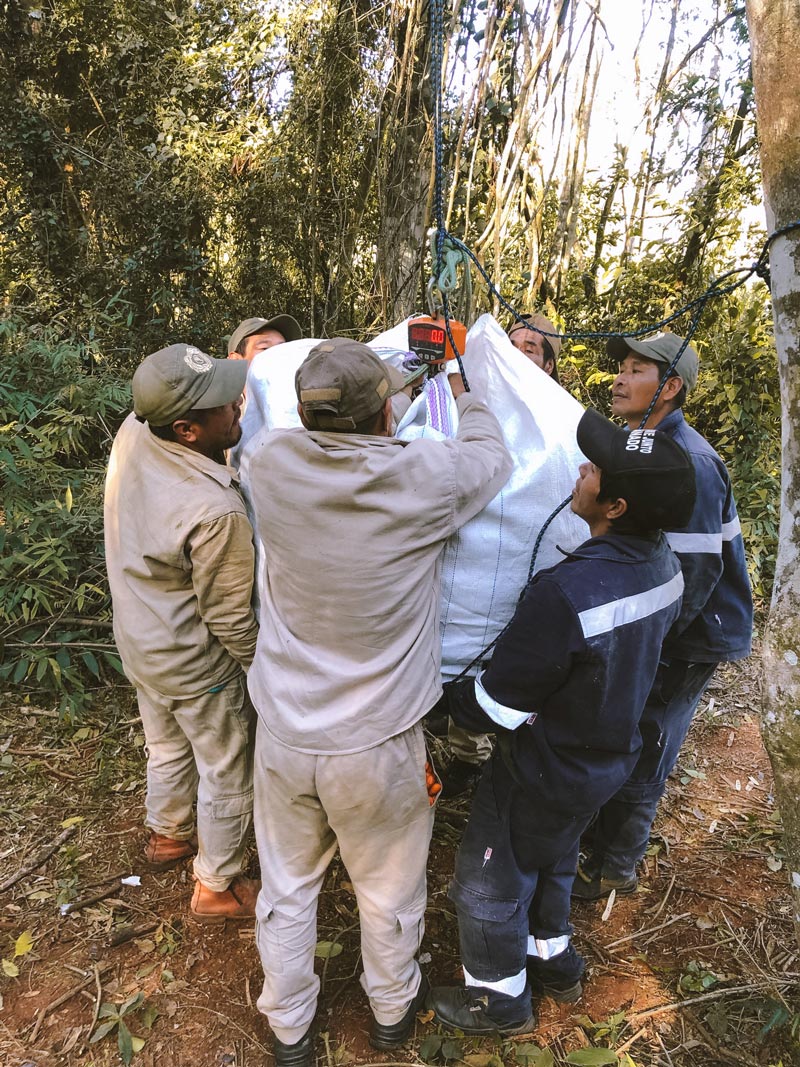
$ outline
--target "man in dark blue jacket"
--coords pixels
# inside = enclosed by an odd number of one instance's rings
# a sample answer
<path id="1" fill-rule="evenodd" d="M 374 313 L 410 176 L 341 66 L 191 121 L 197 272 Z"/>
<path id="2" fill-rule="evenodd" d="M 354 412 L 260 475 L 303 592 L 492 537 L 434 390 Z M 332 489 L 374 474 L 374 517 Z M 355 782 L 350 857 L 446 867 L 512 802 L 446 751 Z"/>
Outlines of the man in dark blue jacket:
<path id="1" fill-rule="evenodd" d="M 457 861 L 450 895 L 456 904 L 466 987 L 433 989 L 430 1002 L 440 1022 L 470 1032 L 520 1033 L 532 1029 L 531 986 L 571 1001 L 580 995 L 583 963 L 570 942 L 569 908 L 580 835 L 594 812 L 619 788 L 635 765 L 641 744 L 636 724 L 654 677 L 664 636 L 679 614 L 683 581 L 679 565 L 660 530 L 668 515 L 672 525 L 689 519 L 694 503 L 694 471 L 687 453 L 666 436 L 646 430 L 628 435 L 592 410 L 578 424 L 578 445 L 591 462 L 581 466 L 571 508 L 588 523 L 592 537 L 556 566 L 537 575 L 525 592 L 512 621 L 499 641 L 489 667 L 476 678 L 454 683 L 449 689 L 450 712 L 457 724 L 470 730 L 497 732 L 498 746 L 481 778 Z"/>
<path id="2" fill-rule="evenodd" d="M 646 424 L 676 440 L 690 455 L 696 471 L 697 496 L 695 508 L 687 527 L 666 536 L 681 565 L 685 586 L 681 613 L 666 638 L 654 685 L 645 703 L 640 728 L 644 747 L 627 783 L 600 810 L 592 834 L 590 850 L 575 879 L 573 897 L 594 901 L 616 889 L 617 893 L 633 892 L 637 884 L 636 866 L 645 853 L 657 807 L 703 693 L 718 663 L 743 658 L 750 653 L 753 617 L 752 600 L 740 526 L 730 480 L 724 462 L 704 438 L 686 423 L 681 409 L 686 393 L 694 387 L 698 373 L 698 355 L 688 345 L 665 385 Z M 615 338 L 608 342 L 608 352 L 621 364 L 612 388 L 612 410 L 632 428 L 639 427 L 665 371 L 684 343 L 680 337 L 668 332 L 642 340 Z"/>

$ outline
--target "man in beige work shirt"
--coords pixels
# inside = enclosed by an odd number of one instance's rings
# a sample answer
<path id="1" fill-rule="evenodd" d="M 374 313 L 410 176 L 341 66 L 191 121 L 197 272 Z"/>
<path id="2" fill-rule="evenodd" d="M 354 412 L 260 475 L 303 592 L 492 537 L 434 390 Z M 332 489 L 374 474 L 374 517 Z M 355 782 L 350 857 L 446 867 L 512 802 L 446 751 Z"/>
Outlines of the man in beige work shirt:
<path id="1" fill-rule="evenodd" d="M 252 823 L 252 763 L 255 717 L 247 694 L 245 673 L 254 655 L 258 627 L 250 604 L 254 569 L 252 530 L 232 472 L 225 464 L 224 452 L 240 439 L 240 404 L 248 363 L 213 359 L 187 344 L 176 344 L 148 356 L 133 375 L 134 412 L 123 422 L 112 449 L 105 492 L 105 544 L 114 615 L 114 634 L 127 676 L 135 686 L 147 745 L 146 824 L 151 831 L 145 854 L 153 869 L 165 869 L 194 854 L 193 803 L 197 802 L 197 854 L 194 861 L 195 888 L 190 908 L 196 918 L 210 923 L 253 917 L 259 883 L 242 876 L 247 837 Z"/>
<path id="2" fill-rule="evenodd" d="M 249 494 L 262 561 L 259 566 L 260 632 L 248 684 L 259 716 L 255 776 L 255 824 L 264 885 L 257 904 L 257 941 L 266 978 L 258 1004 L 274 1030 L 276 1067 L 310 1067 L 314 1058 L 312 1025 L 320 983 L 314 972 L 317 900 L 326 869 L 338 845 L 358 901 L 364 974 L 361 979 L 372 1010 L 370 1042 L 377 1049 L 397 1048 L 409 1037 L 427 988 L 415 959 L 423 932 L 426 892 L 425 869 L 433 816 L 426 784 L 426 752 L 420 720 L 440 697 L 439 570 L 443 542 L 493 498 L 510 475 L 511 463 L 497 419 L 456 377 L 450 378 L 461 418 L 457 437 L 446 441 L 422 439 L 408 443 L 392 438 L 392 393 L 403 386 L 403 378 L 361 343 L 339 338 L 317 344 L 297 371 L 296 384 L 302 428 L 259 434 L 242 457 L 242 480 Z"/>

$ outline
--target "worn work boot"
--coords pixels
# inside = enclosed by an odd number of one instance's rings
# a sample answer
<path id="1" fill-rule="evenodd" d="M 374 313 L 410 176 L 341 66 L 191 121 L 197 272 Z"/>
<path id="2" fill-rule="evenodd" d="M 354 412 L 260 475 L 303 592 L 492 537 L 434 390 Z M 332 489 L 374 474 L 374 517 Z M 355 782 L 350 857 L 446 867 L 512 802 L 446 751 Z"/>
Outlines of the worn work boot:
<path id="1" fill-rule="evenodd" d="M 556 1001 L 563 1003 L 573 1003 L 579 1000 L 583 990 L 581 980 L 585 971 L 585 961 L 570 942 L 566 950 L 546 960 L 536 956 L 527 956 L 526 967 L 529 982 L 535 996 L 547 996 Z"/>
<path id="2" fill-rule="evenodd" d="M 154 871 L 161 871 L 169 869 L 194 855 L 196 851 L 196 844 L 192 839 L 178 840 L 151 831 L 145 850 L 145 856 L 148 868 Z"/>
<path id="3" fill-rule="evenodd" d="M 504 998 L 509 1001 L 527 1001 L 518 1005 L 521 1009 L 519 1017 L 508 1017 L 500 1018 L 498 1013 L 490 1014 L 488 996 L 479 994 L 479 987 L 440 987 L 432 988 L 427 1006 L 432 1009 L 438 1022 L 448 1027 L 460 1030 L 467 1034 L 483 1034 L 498 1033 L 502 1035 L 512 1035 L 532 1032 L 537 1024 L 537 1018 L 531 1007 L 529 998 Z"/>
<path id="4" fill-rule="evenodd" d="M 402 1046 L 410 1037 L 413 1029 L 417 1013 L 424 1009 L 425 1003 L 430 991 L 428 979 L 423 975 L 417 993 L 411 1002 L 405 1014 L 398 1022 L 391 1024 L 383 1024 L 378 1022 L 373 1015 L 370 1028 L 369 1043 L 373 1048 L 381 1050 L 390 1050 Z"/>
<path id="5" fill-rule="evenodd" d="M 238 920 L 247 920 L 254 919 L 256 901 L 262 882 L 239 875 L 231 883 L 226 890 L 219 892 L 213 891 L 197 880 L 195 886 L 190 908 L 192 915 L 197 921 L 209 924 L 223 924 L 227 919 Z"/>
<path id="6" fill-rule="evenodd" d="M 608 896 L 613 890 L 618 895 L 626 895 L 635 891 L 638 885 L 638 880 L 635 874 L 628 876 L 617 876 L 604 872 L 603 868 L 586 863 L 578 866 L 571 893 L 571 899 L 586 902 L 593 902 Z"/>
<path id="7" fill-rule="evenodd" d="M 285 1043 L 276 1037 L 274 1039 L 274 1057 L 275 1067 L 314 1067 L 314 1035 L 312 1026 L 298 1042 L 290 1044 Z"/>

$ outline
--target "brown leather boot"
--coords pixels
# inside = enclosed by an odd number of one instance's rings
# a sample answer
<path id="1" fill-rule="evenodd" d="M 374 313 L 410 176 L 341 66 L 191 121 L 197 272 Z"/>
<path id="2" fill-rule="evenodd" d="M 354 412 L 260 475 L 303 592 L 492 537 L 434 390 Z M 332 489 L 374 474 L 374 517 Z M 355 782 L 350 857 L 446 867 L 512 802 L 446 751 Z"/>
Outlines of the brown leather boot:
<path id="1" fill-rule="evenodd" d="M 145 850 L 145 855 L 148 867 L 154 871 L 163 871 L 175 866 L 184 860 L 193 856 L 196 850 L 196 845 L 193 840 L 177 840 L 151 831 Z"/>
<path id="2" fill-rule="evenodd" d="M 261 887 L 261 881 L 240 875 L 236 877 L 226 890 L 218 892 L 209 889 L 197 879 L 190 907 L 193 916 L 197 921 L 209 924 L 223 924 L 227 919 L 240 920 L 254 920 L 256 900 Z"/>

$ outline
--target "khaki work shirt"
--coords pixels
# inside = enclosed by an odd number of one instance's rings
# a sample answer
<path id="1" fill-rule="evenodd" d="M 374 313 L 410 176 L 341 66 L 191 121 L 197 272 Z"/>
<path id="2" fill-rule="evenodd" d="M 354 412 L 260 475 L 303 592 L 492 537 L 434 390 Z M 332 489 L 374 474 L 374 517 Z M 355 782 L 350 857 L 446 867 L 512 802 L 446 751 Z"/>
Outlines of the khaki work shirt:
<path id="1" fill-rule="evenodd" d="M 258 627 L 251 605 L 254 564 L 252 530 L 231 469 L 176 443 L 161 441 L 131 414 L 121 427 L 112 447 L 105 492 L 105 537 L 107 569 L 113 604 L 115 638 L 128 679 L 174 698 L 197 695 L 225 682 L 252 663 Z"/>
<path id="2" fill-rule="evenodd" d="M 439 562 L 444 542 L 497 494 L 513 468 L 498 421 L 485 406 L 467 393 L 457 400 L 461 420 L 455 439 L 404 442 L 394 438 L 304 430 L 262 431 L 242 456 L 242 481 L 251 504 L 259 551 L 260 630 L 256 656 L 247 682 L 255 705 L 267 729 L 283 743 L 300 751 L 323 754 L 357 752 L 374 746 L 416 724 L 440 697 Z"/>

